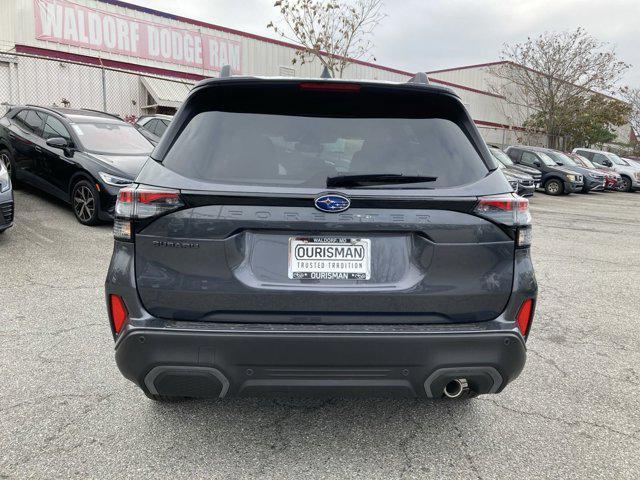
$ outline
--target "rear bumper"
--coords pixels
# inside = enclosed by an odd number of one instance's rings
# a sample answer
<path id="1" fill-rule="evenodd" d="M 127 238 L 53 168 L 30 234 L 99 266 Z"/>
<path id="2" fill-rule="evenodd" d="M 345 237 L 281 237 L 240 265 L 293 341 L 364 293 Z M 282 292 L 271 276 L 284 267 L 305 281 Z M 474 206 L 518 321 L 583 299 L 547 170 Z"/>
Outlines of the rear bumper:
<path id="1" fill-rule="evenodd" d="M 285 328 L 281 325 L 266 325 L 241 328 L 236 325 L 207 325 L 179 322 L 169 322 L 161 327 L 149 328 L 127 327 L 118 340 L 116 347 L 116 362 L 123 375 L 145 391 L 152 394 L 215 398 L 270 394 L 364 394 L 440 398 L 445 385 L 454 378 L 466 378 L 471 389 L 478 393 L 497 393 L 520 374 L 524 366 L 526 354 L 524 339 L 516 330 L 465 330 L 464 326 L 424 329 L 378 328 L 374 330 L 348 326 L 323 331 L 310 327 Z"/>
<path id="2" fill-rule="evenodd" d="M 288 314 L 277 320 L 265 317 L 265 323 L 240 323 L 194 322 L 156 318 L 141 303 L 136 287 L 133 243 L 116 242 L 105 286 L 106 295 L 117 294 L 124 300 L 129 318 L 120 334 L 116 335 L 115 357 L 118 367 L 124 376 L 148 393 L 200 397 L 251 395 L 271 392 L 339 394 L 362 393 L 377 396 L 388 393 L 421 397 L 440 397 L 447 381 L 453 378 L 466 378 L 472 389 L 479 393 L 497 393 L 518 376 L 524 366 L 526 354 L 525 341 L 515 324 L 516 314 L 525 299 L 537 297 L 537 285 L 528 249 L 515 251 L 512 294 L 504 310 L 496 319 L 483 322 L 405 325 L 401 316 L 388 324 L 334 324 L 310 323 L 312 318 L 292 323 Z"/>

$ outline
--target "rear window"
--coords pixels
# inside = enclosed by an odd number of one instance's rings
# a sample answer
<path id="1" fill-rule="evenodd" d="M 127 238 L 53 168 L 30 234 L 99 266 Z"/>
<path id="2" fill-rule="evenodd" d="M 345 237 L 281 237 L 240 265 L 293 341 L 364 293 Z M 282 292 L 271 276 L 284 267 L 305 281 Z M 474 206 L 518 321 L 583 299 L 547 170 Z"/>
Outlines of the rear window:
<path id="1" fill-rule="evenodd" d="M 205 111 L 195 115 L 182 131 L 162 161 L 166 167 L 186 177 L 218 183 L 251 185 L 326 188 L 327 177 L 357 174 L 395 174 L 438 177 L 436 182 L 385 186 L 380 188 L 437 188 L 458 186 L 480 180 L 489 171 L 460 124 L 445 118 L 346 118 L 339 116 L 315 116 L 256 113 L 242 113 L 215 111 Z"/>

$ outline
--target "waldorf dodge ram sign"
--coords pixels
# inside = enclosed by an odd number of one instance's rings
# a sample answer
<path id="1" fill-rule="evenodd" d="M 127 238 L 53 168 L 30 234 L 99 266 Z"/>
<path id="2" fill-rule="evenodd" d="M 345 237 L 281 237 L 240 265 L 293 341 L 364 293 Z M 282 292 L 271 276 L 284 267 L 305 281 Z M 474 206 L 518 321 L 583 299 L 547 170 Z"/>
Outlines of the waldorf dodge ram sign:
<path id="1" fill-rule="evenodd" d="M 82 6 L 62 0 L 34 0 L 36 39 L 150 60 L 190 66 L 218 72 L 224 65 L 231 65 L 233 74 L 241 74 L 241 43 L 230 39 L 203 34 L 198 31 L 172 27 L 102 10 Z"/>

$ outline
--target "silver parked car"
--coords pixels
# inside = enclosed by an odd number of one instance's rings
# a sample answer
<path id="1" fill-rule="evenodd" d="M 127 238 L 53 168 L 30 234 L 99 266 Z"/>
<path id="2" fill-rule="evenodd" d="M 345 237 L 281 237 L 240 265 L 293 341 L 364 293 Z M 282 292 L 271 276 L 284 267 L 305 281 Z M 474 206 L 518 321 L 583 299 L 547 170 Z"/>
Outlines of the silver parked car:
<path id="1" fill-rule="evenodd" d="M 14 213 L 14 201 L 11 181 L 9 172 L 6 166 L 1 152 L 0 155 L 0 233 L 4 233 L 5 230 L 12 226 Z"/>
<path id="2" fill-rule="evenodd" d="M 622 176 L 620 190 L 628 192 L 640 190 L 640 166 L 632 165 L 631 163 L 624 160 L 614 153 L 598 150 L 582 148 L 575 148 L 572 152 L 583 156 L 587 158 L 591 161 L 599 165 L 612 168 Z"/>

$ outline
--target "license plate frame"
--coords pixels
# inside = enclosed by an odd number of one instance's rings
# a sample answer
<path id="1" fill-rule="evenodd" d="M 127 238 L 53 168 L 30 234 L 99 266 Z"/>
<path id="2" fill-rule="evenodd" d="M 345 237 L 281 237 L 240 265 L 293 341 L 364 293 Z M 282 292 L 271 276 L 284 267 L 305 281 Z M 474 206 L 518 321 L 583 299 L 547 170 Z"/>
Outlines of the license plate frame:
<path id="1" fill-rule="evenodd" d="M 366 238 L 315 236 L 301 236 L 299 237 L 290 237 L 288 244 L 288 278 L 294 280 L 343 280 L 354 281 L 371 280 L 371 240 Z"/>

